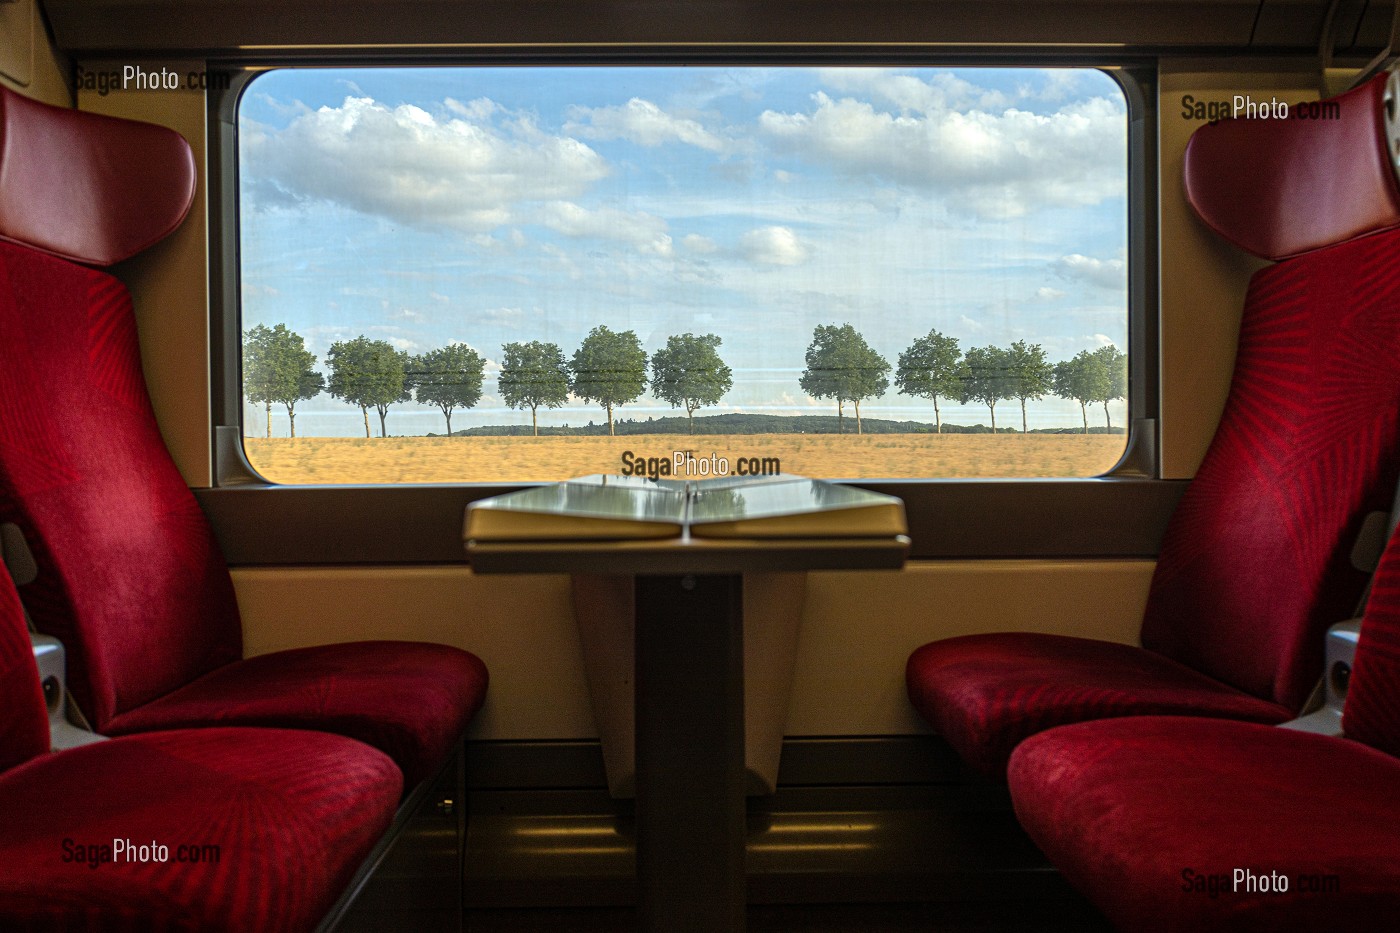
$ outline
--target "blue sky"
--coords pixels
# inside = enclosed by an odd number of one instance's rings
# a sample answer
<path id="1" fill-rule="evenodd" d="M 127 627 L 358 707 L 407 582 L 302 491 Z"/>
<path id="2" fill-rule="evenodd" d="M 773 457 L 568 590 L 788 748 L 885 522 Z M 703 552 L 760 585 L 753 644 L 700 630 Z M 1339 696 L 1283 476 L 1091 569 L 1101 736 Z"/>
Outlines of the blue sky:
<path id="1" fill-rule="evenodd" d="M 460 341 L 488 359 L 482 403 L 453 417 L 453 428 L 531 420 L 499 404 L 494 381 L 503 343 L 539 339 L 559 344 L 567 358 L 594 325 L 635 331 L 649 353 L 673 334 L 716 332 L 736 383 L 722 405 L 699 412 L 835 413 L 833 403 L 806 397 L 797 384 L 815 325 L 851 323 L 893 364 L 914 339 L 935 328 L 969 346 L 1040 343 L 1053 362 L 1108 343 L 1126 347 L 1126 107 L 1115 81 L 1093 70 L 671 67 L 503 67 L 444 69 L 306 69 L 273 71 L 252 82 L 239 109 L 243 325 L 286 323 L 322 361 L 330 343 L 364 334 L 415 353 Z M 299 435 L 362 434 L 360 411 L 325 395 L 297 406 Z M 861 405 L 864 417 L 932 420 L 931 403 L 892 390 Z M 392 435 L 443 432 L 441 413 L 409 403 L 394 407 L 388 422 Z M 1032 427 L 1079 424 L 1079 405 L 1049 398 L 1029 406 Z M 541 415 L 541 424 L 602 422 L 602 408 L 575 400 Z M 617 412 L 622 419 L 685 413 L 645 395 Z M 961 423 L 987 422 L 986 408 L 942 402 L 944 419 Z M 997 423 L 1020 422 L 1016 403 L 1002 402 Z M 263 434 L 263 413 L 249 408 L 247 433 Z M 274 415 L 273 434 L 287 433 L 284 413 Z"/>

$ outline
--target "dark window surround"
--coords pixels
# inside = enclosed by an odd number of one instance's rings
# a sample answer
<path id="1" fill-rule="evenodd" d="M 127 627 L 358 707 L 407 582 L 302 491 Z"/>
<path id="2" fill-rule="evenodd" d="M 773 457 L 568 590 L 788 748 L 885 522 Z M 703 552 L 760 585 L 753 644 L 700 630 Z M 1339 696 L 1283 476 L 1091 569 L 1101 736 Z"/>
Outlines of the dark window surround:
<path id="1" fill-rule="evenodd" d="M 1155 417 L 1158 411 L 1156 73 L 1151 63 L 1088 61 L 1042 55 L 953 57 L 916 49 L 778 49 L 482 50 L 470 62 L 647 64 L 665 62 L 1023 65 L 1100 65 L 1119 81 L 1128 104 L 1130 425 L 1125 455 L 1110 473 L 1092 479 L 864 480 L 854 484 L 898 495 L 905 500 L 915 559 L 1026 558 L 1150 558 L 1156 555 L 1166 523 L 1186 483 L 1160 480 Z M 464 563 L 461 535 L 463 510 L 468 502 L 515 489 L 518 485 L 282 486 L 265 482 L 249 465 L 241 445 L 239 297 L 237 275 L 237 101 L 248 80 L 265 67 L 297 65 L 295 61 L 269 61 L 230 67 L 230 90 L 209 97 L 210 269 L 214 488 L 196 490 L 231 564 L 248 566 Z M 397 59 L 380 64 L 443 64 L 447 62 Z M 320 58 L 314 64 L 366 64 L 365 60 L 330 61 Z"/>

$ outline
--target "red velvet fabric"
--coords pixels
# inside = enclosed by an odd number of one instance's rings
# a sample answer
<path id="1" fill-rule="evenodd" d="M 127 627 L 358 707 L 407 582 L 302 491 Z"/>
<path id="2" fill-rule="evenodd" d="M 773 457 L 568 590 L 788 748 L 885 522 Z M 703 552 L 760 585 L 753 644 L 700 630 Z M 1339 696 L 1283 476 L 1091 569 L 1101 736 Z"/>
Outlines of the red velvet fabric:
<path id="1" fill-rule="evenodd" d="M 0 520 L 18 524 L 35 554 L 41 573 L 23 594 L 38 628 L 63 640 L 68 651 L 69 687 L 99 733 L 222 723 L 298 726 L 339 731 L 365 740 L 392 754 L 413 781 L 442 761 L 482 699 L 486 672 L 476 657 L 446 646 L 375 643 L 327 646 L 242 661 L 241 626 L 230 578 L 210 528 L 164 447 L 144 386 L 129 296 L 115 278 L 32 251 L 0 242 L 0 400 Z"/>
<path id="2" fill-rule="evenodd" d="M 1170 521 L 1161 549 L 1142 630 L 1143 645 L 1242 690 L 1298 711 L 1320 675 L 1325 628 L 1352 615 L 1366 579 L 1350 565 L 1350 552 L 1366 513 L 1389 509 L 1400 474 L 1400 367 L 1386 363 L 1400 357 L 1400 232 L 1392 231 L 1326 249 L 1262 270 L 1253 278 L 1244 308 L 1233 384 L 1211 447 Z"/>
<path id="3" fill-rule="evenodd" d="M 1388 157 L 1383 98 L 1387 75 L 1383 74 L 1364 85 L 1333 99 L 1338 119 L 1227 119 L 1201 127 L 1192 137 L 1186 149 L 1184 178 L 1187 198 L 1201 219 L 1222 237 L 1255 254 L 1270 259 L 1282 259 L 1400 225 L 1400 188 Z"/>
<path id="4" fill-rule="evenodd" d="M 991 777 L 1003 774 L 1013 748 L 1027 736 L 1062 724 L 1109 717 L 1180 714 L 1276 723 L 1292 717 L 1289 709 L 1238 691 L 1158 654 L 1116 643 L 1048 634 L 999 633 L 958 637 L 928 644 L 911 655 L 905 675 L 913 705 L 972 767 Z"/>
<path id="5" fill-rule="evenodd" d="M 449 646 L 404 642 L 360 642 L 320 646 L 262 655 L 221 667 L 188 685 L 107 722 L 107 733 L 115 735 L 200 725 L 235 725 L 322 729 L 354 738 L 387 752 L 403 770 L 406 785 L 411 787 L 427 777 L 454 753 L 453 746 L 484 699 L 488 673 L 479 658 Z"/>
<path id="6" fill-rule="evenodd" d="M 391 821 L 402 790 L 401 775 L 387 756 L 350 739 L 308 731 L 204 729 L 128 737 L 39 758 L 0 776 L 0 928 L 9 931 L 85 931 L 151 933 L 171 931 L 288 933 L 311 930 L 333 903 Z M 168 860 L 89 862 L 87 846 L 112 847 L 117 839 L 166 846 Z M 218 846 L 217 861 L 181 861 L 208 850 L 178 848 Z"/>
<path id="7" fill-rule="evenodd" d="M 1352 568 L 1349 554 L 1366 514 L 1389 509 L 1400 471 L 1400 368 L 1379 362 L 1400 358 L 1400 232 L 1389 231 L 1291 260 L 1255 274 L 1244 307 L 1234 380 L 1212 446 L 1169 522 L 1155 571 L 1142 629 L 1143 654 L 1118 646 L 1089 647 L 1014 632 L 933 643 L 917 651 L 906 672 L 910 695 L 919 711 L 975 765 L 991 775 L 999 771 L 1015 742 L 1038 729 L 1086 719 L 1146 713 L 1186 713 L 1269 722 L 1289 718 L 1300 709 L 1321 672 L 1325 628 L 1351 615 L 1365 585 L 1365 575 Z M 1182 665 L 1219 682 L 1215 687 L 1179 676 Z"/>
<path id="8" fill-rule="evenodd" d="M 1344 710 L 1343 725 L 1346 735 L 1400 758 L 1400 535 L 1393 537 L 1374 578 L 1372 589 L 1369 595 Z"/>
<path id="9" fill-rule="evenodd" d="M 181 224 L 189 210 L 195 193 L 196 167 L 189 145 L 178 133 L 163 127 L 47 105 L 0 86 L 0 239 L 31 245 L 54 255 L 96 265 L 110 265 L 133 255 L 164 238 Z"/>
<path id="10" fill-rule="evenodd" d="M 1012 755 L 1008 776 L 1018 819 L 1052 862 L 1122 930 L 1140 933 L 1376 931 L 1394 928 L 1400 907 L 1400 808 L 1396 804 L 1400 761 L 1357 742 L 1244 723 L 1172 717 L 1141 717 L 1070 725 L 1029 738 Z M 1236 868 L 1261 876 L 1277 873 L 1289 880 L 1286 893 L 1260 893 L 1232 887 Z M 1210 895 L 1211 876 L 1220 876 L 1215 897 Z"/>
<path id="11" fill-rule="evenodd" d="M 230 579 L 207 522 L 165 449 L 145 388 L 129 296 L 116 278 L 20 247 L 0 242 L 0 400 L 0 521 L 16 522 L 26 537 L 42 572 L 23 594 L 38 629 L 63 640 L 68 656 L 70 689 L 99 732 L 112 719 L 241 656 L 241 627 Z"/>
<path id="12" fill-rule="evenodd" d="M 0 772 L 49 751 L 50 742 L 48 720 L 38 672 L 22 609 L 8 574 L 0 566 Z"/>

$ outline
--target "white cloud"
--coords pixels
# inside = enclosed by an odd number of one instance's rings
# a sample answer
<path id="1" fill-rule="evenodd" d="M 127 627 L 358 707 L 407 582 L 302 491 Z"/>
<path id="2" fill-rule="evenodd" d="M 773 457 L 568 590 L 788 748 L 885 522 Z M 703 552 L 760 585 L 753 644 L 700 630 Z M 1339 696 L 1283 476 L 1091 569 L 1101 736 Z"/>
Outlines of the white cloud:
<path id="1" fill-rule="evenodd" d="M 764 264 L 786 266 L 799 265 L 807 260 L 809 253 L 807 248 L 790 228 L 779 226 L 768 226 L 749 231 L 742 236 L 739 242 L 741 254 L 751 261 Z"/>
<path id="2" fill-rule="evenodd" d="M 1066 292 L 1058 289 L 1043 286 L 1037 289 L 1036 293 L 1036 297 L 1041 300 L 1052 301 L 1066 296 Z"/>
<path id="3" fill-rule="evenodd" d="M 1008 100 L 1002 92 L 977 86 L 949 72 L 937 72 L 925 80 L 913 75 L 901 74 L 889 69 L 869 68 L 851 69 L 831 68 L 822 70 L 823 83 L 837 90 L 867 94 L 885 101 L 904 111 L 924 113 L 974 108 L 995 109 L 1007 106 Z"/>
<path id="4" fill-rule="evenodd" d="M 681 241 L 683 247 L 691 252 L 703 255 L 715 254 L 719 249 L 718 245 L 710 238 L 699 234 L 688 234 Z"/>
<path id="5" fill-rule="evenodd" d="M 605 159 L 577 139 L 543 133 L 526 118 L 513 118 L 500 127 L 490 121 L 504 112 L 485 98 L 465 105 L 449 100 L 439 116 L 407 103 L 393 108 L 368 97 L 347 97 L 341 105 L 302 113 L 282 129 L 245 125 L 243 164 L 259 201 L 323 200 L 415 227 L 442 227 L 481 233 L 511 222 L 519 203 L 577 197 L 609 172 Z"/>
<path id="6" fill-rule="evenodd" d="M 913 88 L 908 90 L 909 105 L 896 112 L 881 110 L 870 102 L 848 98 L 835 99 L 822 92 L 815 94 L 811 112 L 785 113 L 769 110 L 759 116 L 759 127 L 775 147 L 807 159 L 824 162 L 849 175 L 871 175 L 915 188 L 943 193 L 951 208 L 994 219 L 1017 217 L 1046 206 L 1087 206 L 1124 194 L 1126 125 L 1121 106 L 1104 97 L 1072 103 L 1049 115 L 1011 108 L 996 114 L 979 109 L 955 110 L 938 104 L 938 88 L 928 87 L 919 101 Z"/>
<path id="7" fill-rule="evenodd" d="M 1126 286 L 1126 264 L 1120 259 L 1099 259 L 1077 254 L 1070 254 L 1059 259 L 1052 265 L 1056 273 L 1066 278 L 1087 282 L 1102 288 L 1119 290 Z"/>
<path id="8" fill-rule="evenodd" d="M 669 113 L 651 101 L 633 97 L 625 105 L 590 108 L 578 106 L 570 108 L 564 131 L 593 139 L 623 139 L 648 147 L 655 147 L 668 143 L 679 142 L 713 152 L 720 152 L 728 148 L 725 140 L 702 126 L 697 120 Z"/>
<path id="9" fill-rule="evenodd" d="M 665 257 L 673 253 L 672 238 L 666 233 L 667 225 L 663 219 L 644 212 L 631 212 L 608 208 L 590 210 L 568 201 L 556 201 L 544 206 L 540 212 L 539 221 L 548 228 L 570 237 L 605 239 L 629 243 L 642 252 Z"/>

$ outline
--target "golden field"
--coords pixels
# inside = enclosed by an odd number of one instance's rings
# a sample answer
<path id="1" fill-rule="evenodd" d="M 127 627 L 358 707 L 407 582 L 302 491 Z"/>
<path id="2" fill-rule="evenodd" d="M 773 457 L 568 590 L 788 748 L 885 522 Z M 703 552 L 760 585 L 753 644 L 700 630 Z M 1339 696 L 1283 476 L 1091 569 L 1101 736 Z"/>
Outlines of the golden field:
<path id="1" fill-rule="evenodd" d="M 783 472 L 824 478 L 979 477 L 1067 477 L 1096 475 L 1110 469 L 1124 452 L 1124 435 L 968 434 L 786 435 L 648 435 L 605 437 L 535 437 L 245 438 L 245 449 L 254 468 L 270 481 L 286 484 L 428 483 L 523 481 L 556 481 L 588 473 L 622 473 L 624 450 L 638 457 L 671 459 L 674 450 L 691 450 L 698 459 L 716 454 L 729 459 L 732 473 L 735 457 L 780 458 Z"/>

